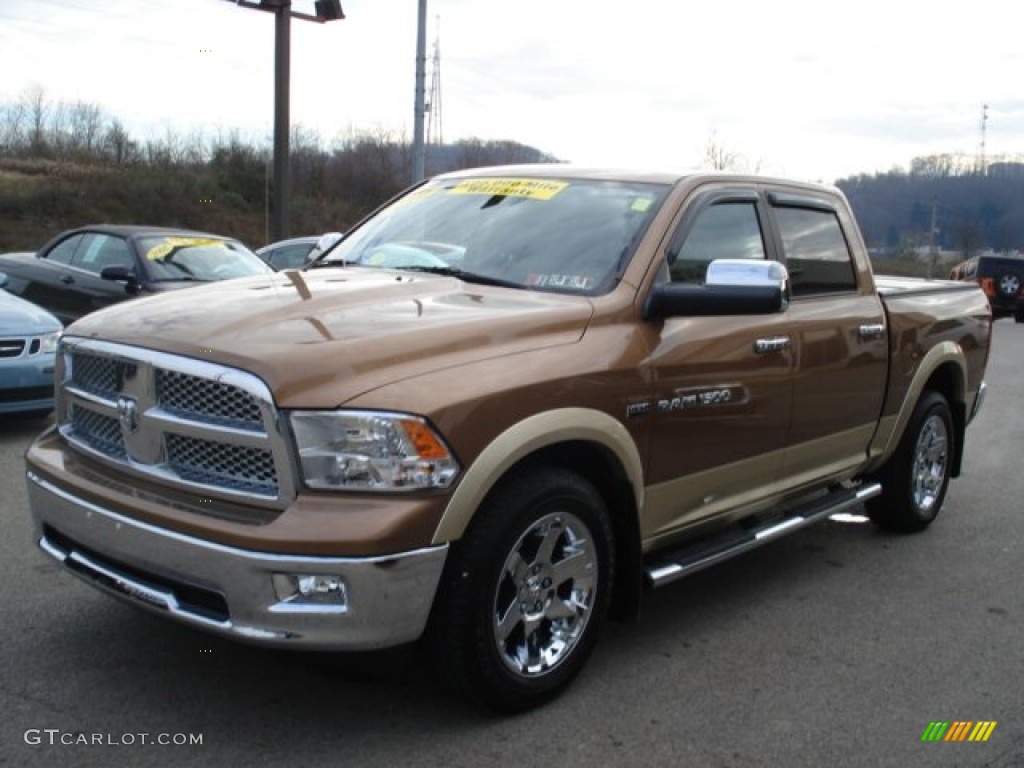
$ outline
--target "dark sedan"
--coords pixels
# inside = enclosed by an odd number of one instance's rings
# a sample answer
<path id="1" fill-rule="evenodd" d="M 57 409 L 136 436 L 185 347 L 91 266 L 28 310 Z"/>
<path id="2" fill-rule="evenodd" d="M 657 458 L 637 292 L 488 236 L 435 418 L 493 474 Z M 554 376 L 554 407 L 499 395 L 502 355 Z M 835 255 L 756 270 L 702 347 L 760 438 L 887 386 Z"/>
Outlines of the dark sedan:
<path id="1" fill-rule="evenodd" d="M 0 270 L 8 275 L 7 291 L 45 308 L 67 324 L 92 311 L 134 297 L 185 287 L 199 283 L 265 273 L 272 271 L 263 261 L 238 241 L 217 235 L 187 230 L 137 226 L 96 225 L 63 232 L 34 253 L 19 253 L 0 256 Z"/>

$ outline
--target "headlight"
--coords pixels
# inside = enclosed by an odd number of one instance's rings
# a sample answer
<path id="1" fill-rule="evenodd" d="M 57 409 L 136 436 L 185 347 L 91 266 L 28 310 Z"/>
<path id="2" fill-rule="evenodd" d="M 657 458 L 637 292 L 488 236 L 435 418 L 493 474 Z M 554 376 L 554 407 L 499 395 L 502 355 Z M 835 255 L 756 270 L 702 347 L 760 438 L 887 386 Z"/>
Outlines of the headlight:
<path id="1" fill-rule="evenodd" d="M 424 419 L 409 414 L 362 411 L 294 411 L 289 416 L 297 445 L 301 470 L 306 484 L 315 489 L 374 491 L 407 491 L 448 487 L 459 473 L 459 466 L 443 441 Z"/>
<path id="2" fill-rule="evenodd" d="M 61 336 L 61 332 L 56 332 L 42 337 L 40 341 L 40 352 L 44 354 L 52 354 L 56 352 L 59 340 Z"/>

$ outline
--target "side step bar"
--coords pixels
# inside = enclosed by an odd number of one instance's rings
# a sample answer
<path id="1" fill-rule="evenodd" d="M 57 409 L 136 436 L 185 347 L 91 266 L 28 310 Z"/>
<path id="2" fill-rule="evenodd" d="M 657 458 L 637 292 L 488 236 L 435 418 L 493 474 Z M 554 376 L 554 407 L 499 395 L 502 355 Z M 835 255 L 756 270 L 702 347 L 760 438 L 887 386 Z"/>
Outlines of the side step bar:
<path id="1" fill-rule="evenodd" d="M 660 587 L 686 576 L 753 549 L 786 534 L 799 530 L 864 502 L 879 495 L 883 489 L 879 483 L 872 483 L 855 488 L 835 492 L 793 510 L 783 517 L 749 529 L 736 529 L 673 551 L 655 554 L 650 562 L 645 565 L 646 583 L 651 587 Z"/>

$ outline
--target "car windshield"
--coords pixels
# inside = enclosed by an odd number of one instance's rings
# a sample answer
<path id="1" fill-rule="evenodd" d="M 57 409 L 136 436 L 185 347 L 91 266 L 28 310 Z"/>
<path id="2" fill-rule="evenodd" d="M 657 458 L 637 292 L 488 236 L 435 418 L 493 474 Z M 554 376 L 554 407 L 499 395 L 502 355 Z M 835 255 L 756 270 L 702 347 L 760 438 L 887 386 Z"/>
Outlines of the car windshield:
<path id="1" fill-rule="evenodd" d="M 138 241 L 139 251 L 153 280 L 158 281 L 214 281 L 265 273 L 273 271 L 258 257 L 239 242 L 210 237 L 192 236 L 161 236 L 142 236 Z"/>
<path id="2" fill-rule="evenodd" d="M 598 295 L 614 287 L 646 227 L 666 195 L 668 187 L 654 184 L 571 179 L 478 177 L 436 180 L 407 194 L 351 231 L 316 267 L 342 263 L 371 267 L 436 272 L 482 283 L 573 294 Z"/>

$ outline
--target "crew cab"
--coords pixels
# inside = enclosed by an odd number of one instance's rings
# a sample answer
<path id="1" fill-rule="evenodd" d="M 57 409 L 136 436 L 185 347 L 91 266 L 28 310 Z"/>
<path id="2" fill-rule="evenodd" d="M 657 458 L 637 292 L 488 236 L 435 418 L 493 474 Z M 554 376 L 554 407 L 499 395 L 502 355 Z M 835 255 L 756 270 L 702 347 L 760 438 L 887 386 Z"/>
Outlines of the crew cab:
<path id="1" fill-rule="evenodd" d="M 963 458 L 965 430 L 982 403 L 992 320 L 985 294 L 973 283 L 875 278 L 848 203 L 834 188 L 751 176 L 623 172 L 544 165 L 482 169 L 437 176 L 379 208 L 312 266 L 144 299 L 92 314 L 66 329 L 59 349 L 56 423 L 27 452 L 27 477 L 36 544 L 72 573 L 111 594 L 199 629 L 266 646 L 327 650 L 378 649 L 423 641 L 445 681 L 486 705 L 509 712 L 536 706 L 563 690 L 582 668 L 606 616 L 627 617 L 637 612 L 644 592 L 840 512 L 862 511 L 887 530 L 920 531 L 934 522 Z"/>

